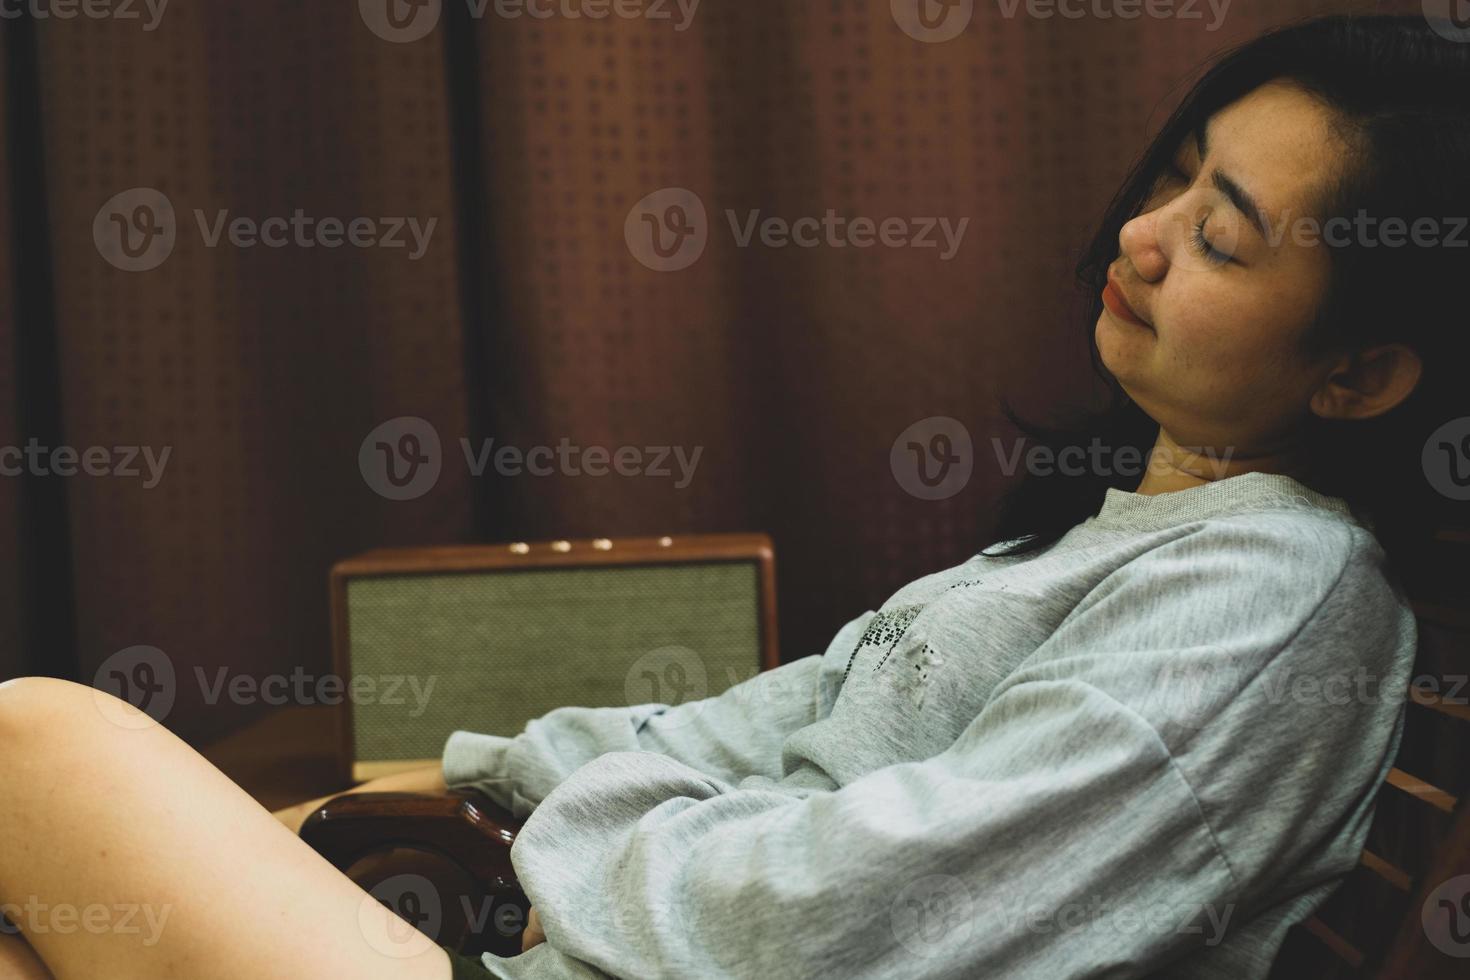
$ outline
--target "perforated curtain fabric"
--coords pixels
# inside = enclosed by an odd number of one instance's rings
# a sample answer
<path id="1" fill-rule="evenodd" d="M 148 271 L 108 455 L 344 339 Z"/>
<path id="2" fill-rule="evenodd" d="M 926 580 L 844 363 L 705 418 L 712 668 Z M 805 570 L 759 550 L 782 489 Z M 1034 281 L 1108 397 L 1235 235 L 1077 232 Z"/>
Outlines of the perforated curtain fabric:
<path id="1" fill-rule="evenodd" d="M 911 37 L 887 0 L 642 2 L 640 16 L 570 17 L 578 3 L 539 4 L 545 18 L 467 0 L 428 5 L 439 18 L 420 38 L 395 37 L 372 0 L 353 3 L 179 1 L 128 5 L 138 16 L 0 19 L 8 60 L 27 30 L 36 54 L 28 72 L 6 72 L 7 145 L 0 148 L 0 295 L 0 443 L 23 445 L 36 387 L 57 393 L 49 422 L 68 447 L 170 447 L 163 477 L 0 477 L 0 669 L 6 674 L 59 672 L 89 681 L 108 656 L 139 644 L 165 651 L 183 679 L 169 725 L 192 739 L 234 727 L 253 707 L 206 701 L 194 673 L 328 670 L 327 571 L 333 561 L 374 546 L 761 529 L 776 539 L 783 660 L 818 652 L 835 628 L 903 583 L 975 552 L 1006 477 L 992 447 L 999 393 L 1035 409 L 1088 394 L 1087 329 L 1078 323 L 1070 266 L 1106 202 L 1192 72 L 1208 54 L 1296 16 L 1348 10 L 1417 10 L 1420 5 L 1236 0 L 1217 23 L 1207 3 L 1199 19 L 1006 16 L 1007 3 L 978 3 L 959 37 L 937 44 Z M 435 220 L 426 248 L 211 245 L 221 215 L 259 221 L 301 212 L 308 218 Z M 646 468 L 658 447 L 678 447 L 697 462 L 685 486 L 671 457 L 667 475 L 474 475 L 462 447 L 636 447 Z M 942 415 L 962 421 L 974 443 L 974 472 L 957 494 L 929 501 L 905 489 L 889 462 L 894 442 L 910 425 Z M 373 491 L 358 456 L 374 427 L 405 415 L 426 419 L 442 442 L 442 471 L 429 493 L 399 501 Z M 101 255 L 93 224 L 109 199 L 138 187 L 164 194 L 177 215 L 174 249 L 156 269 L 126 272 Z M 624 231 L 635 203 L 668 187 L 691 191 L 708 213 L 707 244 L 687 269 L 659 272 L 639 261 Z M 752 220 L 820 218 L 904 219 L 911 238 L 928 219 L 939 247 L 740 244 Z M 44 216 L 46 279 L 13 280 L 24 241 L 17 213 Z M 58 549 L 62 596 L 28 593 L 36 547 Z M 16 385 L 21 333 L 44 340 L 29 387 Z M 58 489 L 62 507 L 25 509 L 31 485 Z M 939 218 L 965 229 L 946 258 Z M 10 164 L 17 150 L 38 162 L 21 182 Z M 39 126 L 17 125 L 16 105 L 33 106 Z"/>

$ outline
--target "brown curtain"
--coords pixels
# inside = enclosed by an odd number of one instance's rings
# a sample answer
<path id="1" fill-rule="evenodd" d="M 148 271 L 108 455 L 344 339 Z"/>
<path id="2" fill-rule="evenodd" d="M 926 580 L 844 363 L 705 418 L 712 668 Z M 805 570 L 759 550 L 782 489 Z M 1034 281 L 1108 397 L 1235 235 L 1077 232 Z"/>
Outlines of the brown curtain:
<path id="1" fill-rule="evenodd" d="M 163 649 L 182 678 L 171 727 L 196 740 L 236 727 L 251 709 L 203 702 L 193 675 L 327 670 L 326 571 L 334 560 L 379 545 L 764 529 L 776 539 L 783 659 L 821 652 L 836 627 L 913 578 L 963 560 L 981 546 L 1006 475 L 996 456 L 998 394 L 1034 410 L 1089 397 L 1088 332 L 1079 326 L 1070 265 L 1122 176 L 1202 58 L 1274 24 L 1310 14 L 1378 9 L 1417 13 L 1419 4 L 1235 0 L 1219 25 L 1205 3 L 1199 19 L 1006 18 L 999 3 L 979 3 L 956 39 L 930 44 L 901 30 L 903 0 L 704 0 L 689 21 L 671 1 L 661 17 L 474 16 L 471 0 L 444 0 L 437 24 L 418 40 L 386 39 L 381 4 L 172 0 L 158 22 L 112 19 L 2 21 L 7 140 L 0 150 L 1 385 L 0 443 L 169 450 L 163 476 L 0 477 L 0 626 L 6 638 L 0 674 L 53 673 L 89 681 L 109 655 L 137 644 Z M 210 245 L 217 220 L 292 215 L 437 221 L 426 248 Z M 665 475 L 473 475 L 461 447 L 635 447 L 644 467 L 666 446 L 698 461 L 686 486 L 672 454 Z M 969 220 L 952 256 L 937 226 L 928 247 L 740 244 L 750 221 L 825 217 L 903 220 L 911 237 L 930 219 Z M 406 415 L 427 420 L 442 444 L 438 483 L 416 499 L 389 500 L 364 477 L 358 454 L 369 431 Z M 176 212 L 176 243 L 160 266 L 135 273 L 109 263 L 93 231 L 103 204 L 136 187 L 163 194 Z M 972 440 L 971 476 L 954 495 L 924 500 L 890 460 L 899 433 L 938 416 L 959 420 Z M 640 261 L 638 202 L 670 187 L 688 190 L 706 212 L 704 249 L 686 269 L 659 272 Z M 665 219 L 668 192 L 644 211 Z"/>

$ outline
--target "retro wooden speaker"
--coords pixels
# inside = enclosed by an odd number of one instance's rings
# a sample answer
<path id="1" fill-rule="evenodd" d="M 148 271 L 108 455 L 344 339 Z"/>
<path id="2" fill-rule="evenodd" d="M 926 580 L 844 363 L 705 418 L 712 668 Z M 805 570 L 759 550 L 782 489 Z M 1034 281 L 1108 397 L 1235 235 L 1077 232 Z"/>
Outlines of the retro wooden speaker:
<path id="1" fill-rule="evenodd" d="M 566 540 L 530 543 L 377 550 L 340 562 L 331 570 L 331 592 L 335 670 L 350 685 L 339 728 L 342 775 L 359 781 L 439 762 L 446 737 L 456 728 L 514 737 L 531 721 L 560 706 L 618 706 L 654 702 L 675 704 L 712 696 L 778 663 L 773 546 L 765 534 L 711 534 L 680 537 Z"/>

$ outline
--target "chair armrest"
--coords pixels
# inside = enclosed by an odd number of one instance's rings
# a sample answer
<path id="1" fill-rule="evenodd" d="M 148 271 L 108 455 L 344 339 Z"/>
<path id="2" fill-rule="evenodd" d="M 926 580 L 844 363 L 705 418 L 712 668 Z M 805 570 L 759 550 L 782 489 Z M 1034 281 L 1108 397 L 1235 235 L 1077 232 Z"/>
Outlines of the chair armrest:
<path id="1" fill-rule="evenodd" d="M 514 886 L 516 881 L 508 853 L 522 822 L 481 794 L 466 790 L 451 790 L 444 793 L 416 793 L 392 792 L 343 794 L 326 802 L 304 821 L 299 836 L 336 866 L 344 869 L 364 853 L 388 845 L 425 845 L 450 857 L 486 885 L 501 882 Z"/>
<path id="2" fill-rule="evenodd" d="M 300 837 L 347 876 L 434 940 L 469 954 L 487 951 L 516 956 L 529 905 L 517 882 L 508 853 L 523 822 L 475 791 L 451 790 L 444 793 L 353 793 L 332 798 L 311 814 L 302 824 Z"/>

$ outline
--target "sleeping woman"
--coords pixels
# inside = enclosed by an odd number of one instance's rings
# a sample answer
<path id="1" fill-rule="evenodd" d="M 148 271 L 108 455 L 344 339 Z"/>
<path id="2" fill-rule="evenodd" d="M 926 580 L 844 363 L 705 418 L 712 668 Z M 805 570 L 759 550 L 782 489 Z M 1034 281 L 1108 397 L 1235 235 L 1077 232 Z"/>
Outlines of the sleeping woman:
<path id="1" fill-rule="evenodd" d="M 1434 497 L 1421 458 L 1431 431 L 1470 412 L 1460 374 L 1468 360 L 1463 292 L 1470 270 L 1462 219 L 1470 210 L 1470 51 L 1417 17 L 1328 17 L 1280 28 L 1223 55 L 1202 74 L 1127 176 L 1077 269 L 1089 300 L 1085 339 L 1114 397 L 1106 409 L 1062 426 L 1014 422 L 1055 451 L 1102 446 L 1119 465 L 1030 474 L 1007 497 L 990 544 L 963 564 L 919 578 L 841 628 L 827 647 L 699 702 L 556 709 L 513 738 L 453 732 L 438 767 L 360 786 L 360 790 L 476 787 L 526 820 L 511 856 L 536 913 L 519 955 L 468 960 L 425 940 L 317 855 L 294 832 L 316 801 L 272 815 L 162 726 L 108 721 L 142 714 L 77 683 L 26 677 L 0 686 L 0 903 L 17 929 L 0 936 L 0 977 L 124 978 L 648 978 L 1265 977 L 1287 928 L 1315 910 L 1359 860 L 1376 795 L 1400 740 L 1417 633 L 1398 581 L 1424 539 Z M 139 905 L 167 918 L 156 931 L 29 928 L 28 908 Z"/>

